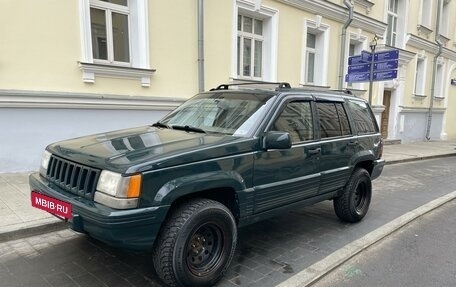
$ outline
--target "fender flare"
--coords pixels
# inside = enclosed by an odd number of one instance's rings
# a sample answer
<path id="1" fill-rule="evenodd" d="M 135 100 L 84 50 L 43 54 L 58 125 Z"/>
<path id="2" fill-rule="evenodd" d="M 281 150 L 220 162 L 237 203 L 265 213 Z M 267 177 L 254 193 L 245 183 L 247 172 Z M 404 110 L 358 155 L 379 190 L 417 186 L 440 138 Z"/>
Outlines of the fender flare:
<path id="1" fill-rule="evenodd" d="M 247 189 L 243 178 L 237 173 L 233 171 L 213 171 L 211 172 L 207 172 L 194 175 L 186 176 L 174 179 L 164 184 L 156 194 L 153 201 L 154 205 L 170 205 L 180 197 L 204 190 L 222 188 L 231 188 L 237 192 Z"/>

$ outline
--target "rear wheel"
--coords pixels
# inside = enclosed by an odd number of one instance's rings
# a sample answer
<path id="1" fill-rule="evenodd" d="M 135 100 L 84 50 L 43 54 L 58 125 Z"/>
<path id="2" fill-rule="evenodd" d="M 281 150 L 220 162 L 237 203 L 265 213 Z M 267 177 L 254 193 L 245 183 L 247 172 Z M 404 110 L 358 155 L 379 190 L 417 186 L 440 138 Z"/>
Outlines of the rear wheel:
<path id="1" fill-rule="evenodd" d="M 197 199 L 182 204 L 174 211 L 165 224 L 158 238 L 154 251 L 154 266 L 160 278 L 170 286 L 213 286 L 224 274 L 230 263 L 235 251 L 237 232 L 235 220 L 228 208 L 216 201 L 204 199 Z"/>
<path id="2" fill-rule="evenodd" d="M 334 199 L 334 207 L 336 215 L 343 221 L 352 222 L 352 223 L 361 221 L 363 217 L 367 214 L 372 196 L 372 188 L 370 175 L 364 168 L 356 168 L 352 174 L 344 189 L 342 195 Z"/>

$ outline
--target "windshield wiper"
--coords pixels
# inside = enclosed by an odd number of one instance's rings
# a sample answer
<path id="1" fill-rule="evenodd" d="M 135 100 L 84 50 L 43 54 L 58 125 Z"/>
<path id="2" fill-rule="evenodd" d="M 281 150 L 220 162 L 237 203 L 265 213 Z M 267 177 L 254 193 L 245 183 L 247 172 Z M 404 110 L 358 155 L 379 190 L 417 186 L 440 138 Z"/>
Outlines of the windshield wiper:
<path id="1" fill-rule="evenodd" d="M 189 132 L 206 133 L 203 129 L 196 127 L 186 125 L 184 126 L 176 125 L 172 125 L 171 128 L 178 130 L 183 130 Z"/>
<path id="2" fill-rule="evenodd" d="M 170 129 L 172 128 L 166 124 L 162 123 L 159 121 L 155 122 L 157 123 L 152 124 L 152 126 L 157 127 L 165 128 Z"/>

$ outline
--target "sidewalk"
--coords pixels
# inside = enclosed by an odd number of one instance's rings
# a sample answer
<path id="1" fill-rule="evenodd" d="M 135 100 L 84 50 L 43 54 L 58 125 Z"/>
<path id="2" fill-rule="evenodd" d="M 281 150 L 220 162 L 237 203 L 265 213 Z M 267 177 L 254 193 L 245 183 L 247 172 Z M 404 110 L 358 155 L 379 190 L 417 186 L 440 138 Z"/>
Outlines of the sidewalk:
<path id="1" fill-rule="evenodd" d="M 28 184 L 28 173 L 7 173 L 0 176 L 0 242 L 24 237 L 66 228 L 67 225 L 60 220 L 45 212 L 32 207 L 30 201 L 30 192 Z M 387 164 L 391 164 L 419 160 L 439 157 L 456 156 L 456 140 L 452 141 L 439 141 L 419 142 L 406 144 L 390 145 L 385 145 L 383 156 Z"/>

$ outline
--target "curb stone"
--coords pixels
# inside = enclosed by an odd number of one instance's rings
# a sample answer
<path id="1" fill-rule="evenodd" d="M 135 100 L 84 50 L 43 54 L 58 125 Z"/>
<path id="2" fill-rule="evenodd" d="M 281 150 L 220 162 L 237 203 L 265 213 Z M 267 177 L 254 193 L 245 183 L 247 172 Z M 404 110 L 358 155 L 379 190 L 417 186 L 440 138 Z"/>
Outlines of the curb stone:
<path id="1" fill-rule="evenodd" d="M 347 261 L 363 251 L 416 219 L 449 202 L 456 199 L 456 190 L 446 195 L 442 196 L 415 209 L 401 216 L 377 229 L 350 243 L 329 255 L 325 258 L 308 267 L 292 277 L 275 286 L 278 287 L 303 287 L 311 285 Z"/>
<path id="2" fill-rule="evenodd" d="M 0 228 L 0 243 L 8 241 L 15 240 L 31 236 L 40 235 L 46 233 L 55 231 L 59 231 L 67 228 L 68 224 L 63 221 L 56 218 L 51 217 L 27 223 L 14 224 L 6 227 Z"/>

